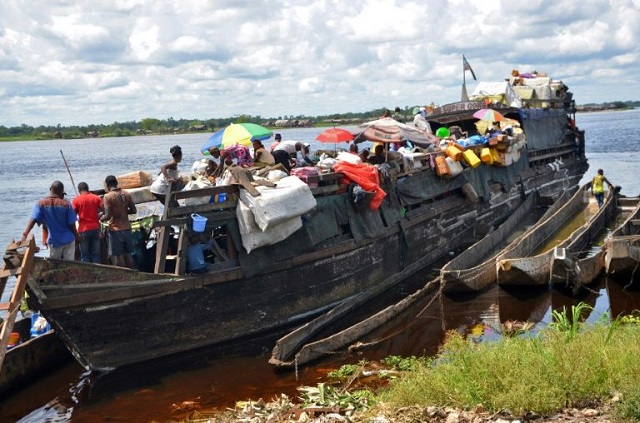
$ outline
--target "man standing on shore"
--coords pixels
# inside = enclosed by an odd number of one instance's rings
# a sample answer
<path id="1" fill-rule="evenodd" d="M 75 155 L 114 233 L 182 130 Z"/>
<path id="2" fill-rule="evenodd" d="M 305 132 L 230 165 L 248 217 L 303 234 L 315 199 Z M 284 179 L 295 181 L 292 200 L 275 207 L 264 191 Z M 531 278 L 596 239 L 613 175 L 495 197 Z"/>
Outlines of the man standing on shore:
<path id="1" fill-rule="evenodd" d="M 72 202 L 73 209 L 77 213 L 79 222 L 78 229 L 80 240 L 80 249 L 81 261 L 86 262 L 100 263 L 101 258 L 100 249 L 100 230 L 99 213 L 103 211 L 103 203 L 100 197 L 90 192 L 87 182 L 79 182 L 78 187 L 79 195 L 74 198 Z"/>
<path id="2" fill-rule="evenodd" d="M 75 258 L 75 244 L 79 237 L 75 224 L 77 217 L 72 207 L 70 202 L 64 199 L 65 194 L 63 182 L 55 181 L 50 185 L 50 192 L 48 196 L 38 201 L 33 210 L 24 233 L 22 235 L 20 242 L 24 242 L 36 223 L 47 226 L 48 232 L 47 245 L 50 250 L 49 258 L 73 261 Z"/>
<path id="3" fill-rule="evenodd" d="M 126 267 L 134 270 L 135 266 L 132 255 L 134 249 L 131 229 L 131 225 L 128 218 L 128 214 L 135 214 L 137 210 L 130 194 L 118 187 L 118 182 L 116 176 L 110 175 L 105 178 L 105 184 L 108 191 L 103 198 L 105 211 L 104 215 L 99 220 L 109 223 L 109 230 L 108 234 L 109 244 L 109 254 L 117 266 Z"/>

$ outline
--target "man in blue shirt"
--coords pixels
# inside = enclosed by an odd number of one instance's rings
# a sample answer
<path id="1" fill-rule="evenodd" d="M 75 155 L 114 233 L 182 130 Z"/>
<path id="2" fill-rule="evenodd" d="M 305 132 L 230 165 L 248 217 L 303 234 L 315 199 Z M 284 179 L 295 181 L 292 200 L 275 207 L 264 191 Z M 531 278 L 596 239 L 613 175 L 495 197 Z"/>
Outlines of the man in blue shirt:
<path id="1" fill-rule="evenodd" d="M 50 250 L 50 258 L 68 260 L 75 260 L 75 244 L 79 236 L 75 225 L 77 218 L 76 214 L 73 209 L 70 202 L 64 199 L 65 194 L 63 182 L 55 181 L 51 184 L 49 195 L 41 200 L 35 205 L 25 231 L 22 236 L 21 242 L 25 241 L 29 233 L 36 223 L 45 225 L 49 233 L 47 243 Z"/>

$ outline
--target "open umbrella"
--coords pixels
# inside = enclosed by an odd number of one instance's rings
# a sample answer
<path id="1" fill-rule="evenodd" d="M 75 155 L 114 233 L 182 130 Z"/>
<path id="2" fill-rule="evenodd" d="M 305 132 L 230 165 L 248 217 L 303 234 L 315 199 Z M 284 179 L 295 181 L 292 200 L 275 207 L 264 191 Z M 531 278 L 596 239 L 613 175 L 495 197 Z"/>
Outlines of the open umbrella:
<path id="1" fill-rule="evenodd" d="M 485 121 L 492 122 L 496 122 L 504 120 L 506 118 L 502 114 L 492 109 L 480 109 L 473 114 L 473 117 Z"/>
<path id="2" fill-rule="evenodd" d="M 238 144 L 250 147 L 253 140 L 265 140 L 270 138 L 272 131 L 259 125 L 251 123 L 240 123 L 238 124 L 232 124 L 213 133 L 201 149 L 201 152 L 206 155 L 211 148 L 216 147 L 223 149 Z"/>
<path id="3" fill-rule="evenodd" d="M 347 130 L 339 128 L 333 128 L 329 129 L 326 129 L 316 136 L 316 140 L 317 140 L 323 143 L 329 143 L 348 142 L 354 140 L 354 134 Z"/>
<path id="4" fill-rule="evenodd" d="M 359 124 L 360 127 L 366 128 L 358 137 L 357 141 L 364 139 L 373 142 L 383 142 L 390 143 L 408 140 L 417 145 L 425 148 L 432 144 L 438 143 L 438 139 L 432 134 L 423 131 L 412 125 L 405 124 L 388 117 L 386 117 Z"/>

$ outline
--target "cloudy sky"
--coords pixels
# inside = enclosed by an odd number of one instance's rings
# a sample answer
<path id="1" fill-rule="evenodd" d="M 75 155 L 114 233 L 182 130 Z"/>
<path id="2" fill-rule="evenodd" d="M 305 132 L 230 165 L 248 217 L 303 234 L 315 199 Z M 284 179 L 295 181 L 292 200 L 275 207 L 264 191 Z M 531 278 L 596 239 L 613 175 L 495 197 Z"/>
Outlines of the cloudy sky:
<path id="1" fill-rule="evenodd" d="M 67 125 L 139 120 L 145 117 L 203 119 L 245 114 L 275 117 L 286 115 L 316 115 L 431 103 L 442 104 L 460 99 L 463 53 L 481 81 L 498 81 L 508 76 L 512 70 L 545 72 L 569 85 L 578 103 L 640 99 L 640 0 L 529 0 L 520 2 L 491 0 L 181 0 L 2 0 L 0 19 L 0 125 Z M 475 86 L 467 72 L 469 91 Z"/>

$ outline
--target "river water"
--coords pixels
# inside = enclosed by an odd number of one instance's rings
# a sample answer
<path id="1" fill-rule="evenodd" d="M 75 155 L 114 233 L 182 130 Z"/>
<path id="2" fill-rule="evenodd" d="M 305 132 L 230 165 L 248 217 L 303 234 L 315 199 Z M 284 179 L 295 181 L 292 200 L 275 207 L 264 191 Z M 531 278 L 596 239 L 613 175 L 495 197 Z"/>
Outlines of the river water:
<path id="1" fill-rule="evenodd" d="M 443 306 L 421 304 L 419 310 L 365 340 L 376 345 L 354 353 L 335 354 L 311 367 L 290 371 L 276 371 L 266 364 L 274 339 L 258 339 L 244 351 L 224 350 L 208 351 L 106 375 L 88 374 L 74 362 L 54 371 L 29 387 L 6 398 L 0 398 L 0 421 L 38 422 L 42 420 L 84 422 L 111 420 L 124 421 L 164 421 L 184 417 L 189 411 L 184 409 L 194 403 L 202 409 L 232 407 L 235 400 L 269 398 L 281 392 L 296 396 L 295 386 L 302 384 L 314 385 L 325 378 L 327 372 L 343 363 L 353 363 L 363 358 L 378 359 L 391 354 L 408 355 L 435 354 L 445 335 L 440 317 L 444 311 L 444 328 L 462 330 L 480 342 L 500 338 L 501 323 L 510 320 L 532 320 L 542 326 L 550 321 L 551 312 L 579 301 L 554 291 L 515 293 L 495 287 L 472 298 L 445 298 Z M 92 189 L 100 187 L 106 175 L 141 170 L 157 173 L 159 166 L 170 158 L 169 147 L 180 144 L 184 153 L 183 170 L 200 157 L 199 150 L 210 134 L 190 134 L 186 135 L 0 143 L 0 198 L 2 202 L 0 217 L 0 245 L 7 245 L 11 238 L 20 238 L 34 203 L 47 193 L 52 180 L 62 180 L 70 197 L 75 193 L 62 158 L 61 150 L 67 161 L 75 182 L 86 181 Z M 578 114 L 577 125 L 586 131 L 586 150 L 590 165 L 585 182 L 601 167 L 612 184 L 622 186 L 622 194 L 630 196 L 640 194 L 636 160 L 640 157 L 640 109 L 630 111 Z M 603 279 L 580 299 L 594 306 L 588 320 L 595 321 L 608 311 L 616 314 L 640 307 L 640 299 L 636 293 L 623 292 L 619 285 Z M 334 148 L 314 141 L 321 128 L 281 129 L 283 138 L 312 142 L 312 148 Z"/>

